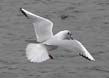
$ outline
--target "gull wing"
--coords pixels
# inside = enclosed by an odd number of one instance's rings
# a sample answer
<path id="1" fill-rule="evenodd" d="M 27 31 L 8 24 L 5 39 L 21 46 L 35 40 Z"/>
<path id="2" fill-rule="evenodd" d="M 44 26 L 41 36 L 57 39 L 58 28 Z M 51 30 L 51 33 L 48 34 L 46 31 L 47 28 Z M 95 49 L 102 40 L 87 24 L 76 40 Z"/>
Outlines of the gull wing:
<path id="1" fill-rule="evenodd" d="M 35 31 L 36 36 L 37 40 L 37 42 L 41 42 L 45 41 L 53 36 L 52 27 L 53 29 L 53 23 L 49 20 L 47 19 L 34 14 L 22 8 L 20 8 L 20 10 L 27 18 L 32 20 Z"/>
<path id="2" fill-rule="evenodd" d="M 84 47 L 82 43 L 81 43 L 77 40 L 62 40 L 56 39 L 53 39 L 49 40 L 45 42 L 44 43 L 44 44 L 57 46 L 62 48 L 66 50 L 67 51 L 78 51 L 79 52 L 79 56 L 80 55 L 87 59 L 91 61 L 95 61 L 95 60 L 85 47 Z"/>
<path id="3" fill-rule="evenodd" d="M 50 59 L 48 52 L 45 46 L 41 44 L 37 44 L 31 43 L 27 45 L 26 51 L 26 55 L 27 59 L 31 62 L 34 62 L 39 63 L 47 60 Z"/>

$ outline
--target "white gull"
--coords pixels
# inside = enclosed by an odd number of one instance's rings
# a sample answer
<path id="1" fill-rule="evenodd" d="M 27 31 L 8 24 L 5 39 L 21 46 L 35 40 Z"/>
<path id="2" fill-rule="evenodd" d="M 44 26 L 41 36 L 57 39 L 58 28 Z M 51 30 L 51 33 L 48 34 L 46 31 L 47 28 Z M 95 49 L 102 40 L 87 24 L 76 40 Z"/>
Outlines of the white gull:
<path id="1" fill-rule="evenodd" d="M 77 40 L 72 38 L 72 34 L 69 30 L 65 30 L 61 31 L 55 35 L 54 36 L 52 30 L 53 26 L 53 22 L 52 22 L 49 20 L 45 18 L 41 17 L 26 10 L 22 8 L 20 8 L 20 11 L 29 19 L 31 19 L 35 30 L 36 38 L 36 39 L 38 43 L 29 43 L 26 48 L 26 55 L 27 59 L 31 62 L 34 62 L 39 63 L 45 61 L 49 59 L 53 59 L 52 55 L 51 55 L 47 52 L 50 51 L 57 49 L 58 47 L 63 48 L 67 51 L 74 51 L 78 52 L 79 55 L 82 56 L 87 59 L 91 61 L 95 61 L 95 60 L 92 56 L 83 45 L 82 43 Z"/>

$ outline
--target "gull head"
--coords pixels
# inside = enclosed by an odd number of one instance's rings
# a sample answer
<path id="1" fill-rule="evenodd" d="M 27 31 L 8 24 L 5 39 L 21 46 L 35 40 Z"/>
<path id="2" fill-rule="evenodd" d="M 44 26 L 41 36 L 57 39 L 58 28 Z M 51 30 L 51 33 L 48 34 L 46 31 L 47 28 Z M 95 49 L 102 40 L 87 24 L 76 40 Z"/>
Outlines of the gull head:
<path id="1" fill-rule="evenodd" d="M 64 31 L 61 31 L 55 35 L 56 38 L 64 40 L 66 39 L 69 40 L 73 39 L 72 36 L 72 35 L 71 31 L 67 30 L 62 30 Z"/>

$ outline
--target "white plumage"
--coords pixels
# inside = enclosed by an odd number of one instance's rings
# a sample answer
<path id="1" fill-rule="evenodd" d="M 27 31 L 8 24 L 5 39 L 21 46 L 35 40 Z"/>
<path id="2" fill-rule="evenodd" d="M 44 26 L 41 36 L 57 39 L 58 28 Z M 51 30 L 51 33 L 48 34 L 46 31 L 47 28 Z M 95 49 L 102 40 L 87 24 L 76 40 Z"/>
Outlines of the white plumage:
<path id="1" fill-rule="evenodd" d="M 49 51 L 56 49 L 56 47 L 63 48 L 66 50 L 75 51 L 79 51 L 79 54 L 85 58 L 91 61 L 95 61 L 95 60 L 85 47 L 84 47 L 82 43 L 81 43 L 77 40 L 73 39 L 72 36 L 71 32 L 68 30 L 61 31 L 55 35 L 54 36 L 52 31 L 53 25 L 53 23 L 49 20 L 47 19 L 34 14 L 22 8 L 20 8 L 20 10 L 27 18 L 31 19 L 35 30 L 36 38 L 38 39 L 36 39 L 38 43 L 31 43 L 27 45 L 26 52 L 27 59 L 31 61 L 32 62 L 37 62 L 37 63 L 45 61 L 51 58 L 52 58 L 51 55 L 48 54 L 48 50 Z"/>
<path id="2" fill-rule="evenodd" d="M 46 47 L 42 44 L 37 44 L 32 43 L 28 44 L 26 49 L 26 53 L 28 60 L 30 60 L 32 62 L 41 62 L 45 61 L 49 59 L 49 57 Z"/>

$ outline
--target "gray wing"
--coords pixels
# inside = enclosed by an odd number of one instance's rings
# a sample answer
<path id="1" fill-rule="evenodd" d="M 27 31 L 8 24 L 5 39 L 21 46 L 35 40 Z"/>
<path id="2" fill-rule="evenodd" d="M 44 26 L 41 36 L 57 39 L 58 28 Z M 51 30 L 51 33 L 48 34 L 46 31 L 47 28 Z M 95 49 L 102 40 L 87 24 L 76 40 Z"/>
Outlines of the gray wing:
<path id="1" fill-rule="evenodd" d="M 51 37 L 53 36 L 52 27 L 53 29 L 53 23 L 49 20 L 47 19 L 34 14 L 22 8 L 20 8 L 20 11 L 28 18 L 32 20 L 34 27 L 37 40 L 37 42 L 41 42 L 45 41 Z"/>
<path id="2" fill-rule="evenodd" d="M 53 40 L 49 40 L 44 43 L 44 44 L 57 46 L 65 49 L 66 50 L 74 51 L 78 51 L 80 55 L 81 55 L 87 59 L 92 61 L 96 61 L 95 60 L 85 47 L 84 47 L 82 43 L 81 43 L 77 40 L 61 40 L 55 39 Z"/>

